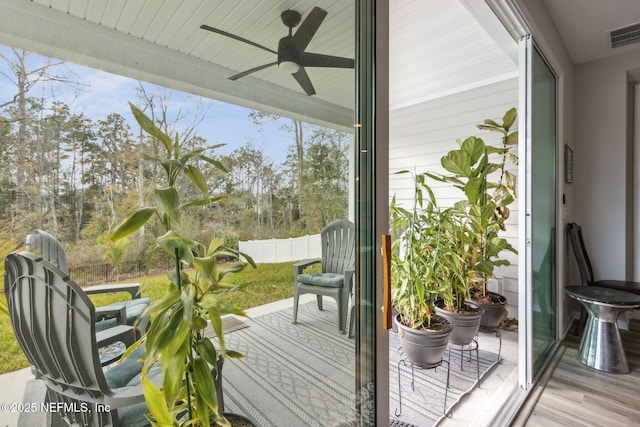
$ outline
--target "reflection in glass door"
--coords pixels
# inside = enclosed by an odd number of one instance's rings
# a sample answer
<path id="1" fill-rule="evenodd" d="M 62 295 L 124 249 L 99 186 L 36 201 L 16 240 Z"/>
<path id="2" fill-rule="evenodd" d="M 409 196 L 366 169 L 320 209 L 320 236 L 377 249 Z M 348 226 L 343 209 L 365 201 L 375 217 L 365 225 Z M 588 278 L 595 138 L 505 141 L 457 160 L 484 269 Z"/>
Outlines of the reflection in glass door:
<path id="1" fill-rule="evenodd" d="M 342 300 L 354 316 L 355 339 L 338 330 L 338 303 L 325 296 L 324 309 L 319 311 L 314 294 L 305 294 L 293 325 L 293 305 L 290 298 L 250 309 L 251 319 L 227 319 L 223 327 L 227 348 L 244 354 L 246 358 L 226 358 L 222 375 L 225 411 L 245 414 L 261 427 L 363 425 L 387 423 L 388 344 L 381 328 L 378 302 L 382 300 L 377 236 L 388 230 L 386 113 L 388 109 L 386 73 L 388 34 L 384 21 L 388 18 L 388 1 L 364 1 L 308 0 L 284 1 L 218 0 L 182 2 L 84 2 L 87 6 L 68 8 L 68 2 L 3 2 L 3 17 L 11 16 L 16 25 L 3 27 L 0 39 L 18 49 L 36 48 L 41 54 L 61 55 L 60 60 L 78 60 L 85 65 L 104 66 L 127 77 L 148 77 L 151 81 L 221 101 L 209 110 L 187 98 L 176 116 L 198 110 L 194 122 L 170 123 L 194 150 L 246 134 L 244 124 L 235 117 L 237 110 L 223 106 L 225 101 L 253 109 L 254 117 L 278 115 L 292 132 L 288 135 L 255 133 L 237 158 L 238 167 L 223 179 L 218 171 L 202 175 L 190 169 L 187 174 L 201 190 L 205 179 L 234 195 L 227 200 L 230 209 L 226 215 L 211 207 L 212 218 L 189 217 L 185 225 L 199 236 L 237 236 L 235 224 L 240 216 L 254 219 L 261 232 L 252 237 L 273 239 L 267 233 L 315 234 L 331 221 L 348 217 L 356 224 L 355 302 Z M 138 93 L 150 104 L 162 105 L 162 116 L 175 120 L 171 111 L 168 115 L 164 96 L 149 95 L 143 90 L 131 90 L 129 101 Z M 292 142 L 292 156 L 281 168 L 269 158 L 269 153 L 285 154 L 287 141 Z M 294 275 L 291 266 L 285 266 L 288 274 L 272 279 L 293 294 Z M 338 287 L 341 279 L 312 276 L 323 287 Z M 300 247 L 287 262 L 296 263 L 309 256 Z M 200 124 L 213 128 L 208 142 L 196 128 Z M 66 28 L 54 38 L 41 28 Z M 267 280 L 273 267 L 264 265 L 259 271 Z M 252 286 L 246 286 L 246 300 L 253 304 Z M 254 148 L 252 141 L 269 144 L 271 149 Z M 242 183 L 231 191 L 226 188 L 239 177 Z M 106 78 L 100 83 L 107 86 L 121 80 Z M 145 178 L 147 194 L 156 186 Z M 350 151 L 342 149 L 344 141 L 350 141 Z M 134 182 L 133 175 L 118 181 Z M 148 143 L 140 137 L 140 148 Z M 377 401 L 377 390 L 385 393 Z M 343 181 L 348 174 L 348 191 Z"/>
<path id="2" fill-rule="evenodd" d="M 294 265 L 297 282 L 306 284 L 293 309 L 289 299 L 252 314 L 251 325 L 226 336 L 228 347 L 242 352 L 247 357 L 225 363 L 223 378 L 225 389 L 225 409 L 250 416 L 258 425 L 267 427 L 302 426 L 375 425 L 377 416 L 388 418 L 376 401 L 377 371 L 376 347 L 380 340 L 376 335 L 376 237 L 380 232 L 376 222 L 375 205 L 377 198 L 375 180 L 388 179 L 385 171 L 376 167 L 378 120 L 373 120 L 375 111 L 374 35 L 375 9 L 372 2 L 333 2 L 322 0 L 314 2 L 296 2 L 294 13 L 277 1 L 263 12 L 265 19 L 275 21 L 282 16 L 299 22 L 292 31 L 294 40 L 313 38 L 314 48 L 323 54 L 355 59 L 355 69 L 331 67 L 305 67 L 288 77 L 281 68 L 271 67 L 258 76 L 263 79 L 273 78 L 275 86 L 290 103 L 288 110 L 304 116 L 306 110 L 298 105 L 327 106 L 340 113 L 323 121 L 325 126 L 322 130 L 302 120 L 296 124 L 297 149 L 304 160 L 304 173 L 300 173 L 301 180 L 317 184 L 312 191 L 303 192 L 298 201 L 299 210 L 309 212 L 308 222 L 316 221 L 324 226 L 337 219 L 347 218 L 355 223 L 355 238 L 344 238 L 347 233 L 325 239 L 344 243 L 337 250 L 340 254 L 355 251 L 353 288 L 356 302 L 334 300 L 325 289 L 344 285 L 344 280 L 336 286 L 335 279 L 342 271 L 325 270 L 333 276 L 326 276 L 298 259 Z M 336 186 L 322 174 L 333 168 L 349 176 L 348 191 Z M 245 47 L 232 37 L 221 40 L 231 49 L 238 50 Z M 349 154 L 339 149 L 341 140 L 349 140 Z M 349 319 L 339 316 L 339 307 L 349 312 Z M 244 24 L 250 18 L 240 14 L 237 25 Z M 278 41 L 273 42 L 255 40 L 270 46 Z M 320 309 L 316 295 L 324 300 Z M 288 87 L 280 88 L 276 85 L 281 82 Z M 339 42 L 331 43 L 333 35 Z M 379 198 L 386 204 L 387 196 Z M 311 84 L 317 93 L 311 94 Z M 294 273 L 288 280 L 294 281 Z"/>
<path id="3" fill-rule="evenodd" d="M 556 88 L 555 75 L 535 48 L 532 54 L 532 186 L 532 230 L 533 304 L 533 363 L 534 373 L 538 372 L 545 358 L 556 339 L 555 261 L 556 203 Z"/>
<path id="4" fill-rule="evenodd" d="M 525 279 L 526 285 L 525 326 L 527 350 L 526 386 L 530 385 L 540 371 L 557 340 L 556 285 L 556 199 L 557 178 L 556 173 L 557 141 L 556 76 L 535 46 L 528 37 L 524 42 L 526 51 L 527 81 L 525 130 L 526 140 L 525 144 L 526 176 L 526 194 L 525 221 L 527 270 Z"/>

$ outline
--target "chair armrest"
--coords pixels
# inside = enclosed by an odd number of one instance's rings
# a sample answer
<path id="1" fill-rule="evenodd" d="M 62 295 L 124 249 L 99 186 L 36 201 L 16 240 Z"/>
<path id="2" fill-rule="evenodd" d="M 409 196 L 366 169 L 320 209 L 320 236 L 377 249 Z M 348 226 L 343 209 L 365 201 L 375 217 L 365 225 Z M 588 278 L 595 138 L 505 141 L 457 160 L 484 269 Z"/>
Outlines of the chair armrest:
<path id="1" fill-rule="evenodd" d="M 139 293 L 140 283 L 125 283 L 123 284 L 108 284 L 92 286 L 87 287 L 82 289 L 87 293 L 85 294 L 117 293 L 115 292 L 127 292 L 131 294 L 132 299 L 138 298 L 140 297 Z"/>
<path id="2" fill-rule="evenodd" d="M 344 286 L 349 288 L 349 292 L 352 293 L 353 291 L 353 283 L 354 271 L 352 270 L 345 270 L 344 273 Z"/>
<path id="3" fill-rule="evenodd" d="M 140 384 L 129 386 L 125 386 L 121 388 L 115 389 L 113 393 L 105 397 L 105 403 L 109 405 L 111 409 L 130 406 L 139 402 L 144 402 L 145 400 L 142 388 Z M 147 377 L 152 382 L 155 384 L 158 389 L 162 389 L 163 385 L 163 374 L 158 361 L 151 369 Z"/>
<path id="4" fill-rule="evenodd" d="M 322 261 L 319 259 L 311 259 L 307 260 L 301 261 L 293 265 L 294 277 L 297 277 L 297 275 L 302 274 L 303 270 L 312 265 L 320 263 Z"/>
<path id="5" fill-rule="evenodd" d="M 113 318 L 117 318 L 117 324 L 122 325 L 126 324 L 126 306 L 123 304 L 113 304 L 108 306 L 97 307 L 95 308 L 96 322 Z"/>
<path id="6" fill-rule="evenodd" d="M 347 298 L 347 302 L 354 294 L 354 270 L 346 270 L 343 272 L 344 278 L 343 287 L 341 291 L 343 298 Z M 353 305 L 353 299 L 352 302 Z"/>
<path id="7" fill-rule="evenodd" d="M 133 344 L 136 340 L 135 334 L 135 330 L 133 327 L 126 325 L 119 325 L 114 327 L 103 330 L 96 333 L 96 339 L 98 347 L 102 347 L 113 343 L 117 341 L 121 341 L 128 347 Z"/>

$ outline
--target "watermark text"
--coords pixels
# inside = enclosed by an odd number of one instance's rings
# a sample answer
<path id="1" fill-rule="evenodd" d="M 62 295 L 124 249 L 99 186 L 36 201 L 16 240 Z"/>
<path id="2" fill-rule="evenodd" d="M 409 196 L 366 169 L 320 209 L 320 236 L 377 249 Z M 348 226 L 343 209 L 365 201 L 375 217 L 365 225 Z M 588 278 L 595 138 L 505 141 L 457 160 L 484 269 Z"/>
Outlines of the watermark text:
<path id="1" fill-rule="evenodd" d="M 43 402 L 37 403 L 21 402 L 17 403 L 11 402 L 0 402 L 0 412 L 7 413 L 33 413 L 37 412 L 54 413 L 67 413 L 71 412 L 78 413 L 86 413 L 94 410 L 93 406 L 86 402 Z M 109 412 L 111 409 L 109 405 L 101 404 L 95 404 L 95 412 Z"/>

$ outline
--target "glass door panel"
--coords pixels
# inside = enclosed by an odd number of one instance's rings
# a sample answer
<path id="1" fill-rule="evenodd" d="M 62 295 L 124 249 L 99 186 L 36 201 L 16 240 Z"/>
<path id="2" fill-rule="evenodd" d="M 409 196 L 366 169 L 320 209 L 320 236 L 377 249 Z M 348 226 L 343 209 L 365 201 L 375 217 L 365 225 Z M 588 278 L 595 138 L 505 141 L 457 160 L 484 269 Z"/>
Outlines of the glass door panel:
<path id="1" fill-rule="evenodd" d="M 386 390 L 388 342 L 379 324 L 380 277 L 379 236 L 388 230 L 387 159 L 386 116 L 388 109 L 386 72 L 375 67 L 388 62 L 384 47 L 389 41 L 384 19 L 388 19 L 388 1 L 301 0 L 296 2 L 233 0 L 187 2 L 145 2 L 144 10 L 131 6 L 131 2 L 101 2 L 71 11 L 64 2 L 28 2 L 10 7 L 12 13 L 29 19 L 4 34 L 18 49 L 37 48 L 41 54 L 60 54 L 62 60 L 79 60 L 90 66 L 108 65 L 111 71 L 130 77 L 148 76 L 151 81 L 221 101 L 209 110 L 194 106 L 203 115 L 185 126 L 196 144 L 210 145 L 225 141 L 226 135 L 244 134 L 247 126 L 236 118 L 237 106 L 250 108 L 257 119 L 283 119 L 289 135 L 258 131 L 250 138 L 233 176 L 221 186 L 237 179 L 242 182 L 228 200 L 238 201 L 223 221 L 188 219 L 188 226 L 207 236 L 232 227 L 237 216 L 255 217 L 257 226 L 268 224 L 294 235 L 315 234 L 335 219 L 350 218 L 356 229 L 354 297 L 344 302 L 348 309 L 347 333 L 352 316 L 355 338 L 339 331 L 337 304 L 325 295 L 323 310 L 319 310 L 314 294 L 302 295 L 295 325 L 291 298 L 249 308 L 250 319 L 224 323 L 227 348 L 246 354 L 244 358 L 226 358 L 223 371 L 225 410 L 246 415 L 260 426 L 320 426 L 384 424 L 387 420 L 387 390 L 377 404 L 376 390 Z M 63 43 L 31 28 L 45 28 L 54 22 L 68 29 L 62 39 L 77 40 L 81 27 L 93 29 L 82 33 L 82 43 Z M 286 157 L 287 141 L 294 141 L 286 163 L 263 162 L 263 155 L 277 154 Z M 293 291 L 294 272 L 289 264 L 287 275 L 278 280 L 284 289 Z M 199 125 L 221 128 L 209 142 L 195 128 Z M 163 106 L 162 117 L 175 118 L 166 111 L 163 97 L 148 96 L 149 112 L 154 102 Z M 290 259 L 274 261 L 295 263 L 308 256 L 301 248 Z M 111 16 L 114 27 L 104 28 L 102 16 Z M 251 141 L 273 143 L 263 150 L 252 145 Z M 134 102 L 135 93 L 148 97 L 146 91 L 133 89 L 129 101 Z M 159 3 L 176 3 L 177 8 L 160 7 Z M 218 173 L 205 176 L 217 183 Z M 252 289 L 249 285 L 245 291 L 250 301 Z M 190 111 L 190 104 L 176 116 Z M 283 219 L 273 221 L 279 210 Z M 145 180 L 149 191 L 155 186 Z M 161 24 L 149 25 L 151 18 Z M 185 105 L 193 100 L 180 98 Z M 275 267 L 265 265 L 263 272 Z"/>
<path id="2" fill-rule="evenodd" d="M 388 232 L 388 122 L 386 116 L 388 109 L 387 60 L 388 32 L 388 5 L 385 0 L 373 1 L 356 1 L 356 88 L 355 125 L 356 134 L 355 159 L 356 229 L 358 234 L 356 252 L 356 274 L 358 278 L 355 291 L 356 359 L 356 391 L 357 425 L 372 426 L 388 423 L 388 378 L 389 374 L 388 353 L 388 332 L 382 328 L 381 315 L 379 308 L 382 297 L 382 273 L 380 251 L 380 236 Z"/>
<path id="3" fill-rule="evenodd" d="M 556 261 L 557 199 L 556 195 L 557 181 L 557 125 L 556 76 L 539 51 L 528 37 L 521 43 L 525 58 L 526 82 L 525 107 L 521 109 L 521 123 L 525 123 L 522 132 L 525 137 L 524 156 L 526 172 L 525 217 L 526 260 L 524 264 L 528 267 L 524 273 L 524 289 L 519 290 L 523 297 L 524 320 L 522 332 L 526 336 L 520 341 L 525 343 L 524 354 L 526 361 L 521 371 L 521 383 L 527 388 L 539 373 L 557 340 Z"/>
<path id="4" fill-rule="evenodd" d="M 557 151 L 556 132 L 556 77 L 536 48 L 532 53 L 532 148 L 532 254 L 533 280 L 532 282 L 533 334 L 532 356 L 534 377 L 539 370 L 556 339 L 556 256 L 556 155 Z"/>

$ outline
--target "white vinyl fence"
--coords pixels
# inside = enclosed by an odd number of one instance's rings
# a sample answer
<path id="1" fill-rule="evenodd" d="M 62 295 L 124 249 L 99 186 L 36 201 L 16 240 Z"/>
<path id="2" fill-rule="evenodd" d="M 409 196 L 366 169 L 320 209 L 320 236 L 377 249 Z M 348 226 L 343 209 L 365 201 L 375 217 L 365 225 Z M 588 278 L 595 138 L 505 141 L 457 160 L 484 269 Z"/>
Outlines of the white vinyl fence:
<path id="1" fill-rule="evenodd" d="M 239 250 L 251 256 L 256 263 L 273 263 L 288 262 L 321 257 L 321 243 L 320 234 L 309 235 L 296 238 L 280 239 L 239 241 Z"/>

